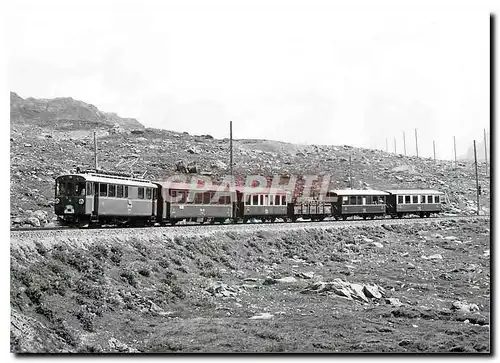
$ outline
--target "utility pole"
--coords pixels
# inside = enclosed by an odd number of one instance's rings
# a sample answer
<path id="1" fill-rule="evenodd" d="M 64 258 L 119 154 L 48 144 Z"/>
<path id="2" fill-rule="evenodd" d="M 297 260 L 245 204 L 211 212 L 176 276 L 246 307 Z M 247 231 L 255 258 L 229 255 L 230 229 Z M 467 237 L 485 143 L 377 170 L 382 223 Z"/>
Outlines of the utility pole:
<path id="1" fill-rule="evenodd" d="M 94 140 L 94 162 L 95 170 L 97 173 L 98 167 L 98 163 L 97 148 L 97 144 L 96 131 L 93 132 Z"/>
<path id="2" fill-rule="evenodd" d="M 394 138 L 394 153 L 396 154 L 397 153 L 396 144 L 396 138 Z"/>
<path id="3" fill-rule="evenodd" d="M 416 153 L 417 159 L 419 155 L 418 152 L 418 142 L 417 129 L 415 129 L 415 135 L 416 149 Z"/>
<path id="4" fill-rule="evenodd" d="M 404 154 L 406 157 L 406 145 L 405 132 L 403 132 L 403 136 L 404 148 Z"/>
<path id="5" fill-rule="evenodd" d="M 232 137 L 232 121 L 230 121 L 230 173 L 232 177 L 233 175 L 233 154 Z"/>
<path id="6" fill-rule="evenodd" d="M 435 146 L 435 142 L 433 139 L 433 147 L 434 161 L 436 164 L 436 155 Z"/>
<path id="7" fill-rule="evenodd" d="M 484 129 L 484 141 L 485 155 L 486 171 L 486 175 L 488 175 L 488 167 L 487 150 L 487 142 L 486 129 Z"/>
<path id="8" fill-rule="evenodd" d="M 454 152 L 455 166 L 456 168 L 457 163 L 456 148 L 456 140 L 455 136 L 453 136 L 454 144 Z"/>
<path id="9" fill-rule="evenodd" d="M 352 189 L 352 165 L 351 154 L 349 154 L 349 179 L 350 189 Z"/>
<path id="10" fill-rule="evenodd" d="M 474 139 L 474 149 L 475 167 L 476 183 L 477 201 L 477 215 L 479 215 L 480 208 L 479 201 L 479 191 L 478 172 L 477 156 L 476 151 L 476 142 Z"/>

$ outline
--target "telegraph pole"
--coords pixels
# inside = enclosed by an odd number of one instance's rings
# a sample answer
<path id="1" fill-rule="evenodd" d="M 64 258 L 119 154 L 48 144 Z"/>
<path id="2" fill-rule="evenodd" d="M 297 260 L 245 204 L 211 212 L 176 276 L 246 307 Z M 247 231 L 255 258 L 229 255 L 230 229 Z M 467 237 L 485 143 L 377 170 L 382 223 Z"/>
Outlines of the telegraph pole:
<path id="1" fill-rule="evenodd" d="M 434 162 L 436 162 L 436 155 L 435 146 L 435 142 L 433 139 L 433 150 L 434 158 Z"/>
<path id="2" fill-rule="evenodd" d="M 352 166 L 351 153 L 349 156 L 349 177 L 350 189 L 352 189 Z"/>
<path id="3" fill-rule="evenodd" d="M 457 161 L 456 150 L 456 140 L 455 136 L 453 136 L 454 144 L 454 152 L 455 166 L 457 165 Z"/>
<path id="4" fill-rule="evenodd" d="M 479 203 L 479 191 L 478 172 L 477 156 L 476 151 L 476 142 L 474 139 L 474 150 L 475 166 L 476 184 L 477 202 L 477 215 L 479 215 L 480 208 Z"/>
<path id="5" fill-rule="evenodd" d="M 404 148 L 404 154 L 406 157 L 406 145 L 405 132 L 403 132 L 403 136 Z"/>
<path id="6" fill-rule="evenodd" d="M 230 121 L 230 173 L 232 177 L 233 175 L 233 153 L 232 136 L 232 121 Z"/>
<path id="7" fill-rule="evenodd" d="M 94 162 L 95 170 L 97 173 L 98 167 L 98 163 L 97 148 L 97 144 L 96 131 L 93 132 L 94 140 Z"/>
<path id="8" fill-rule="evenodd" d="M 486 129 L 484 129 L 484 141 L 485 155 L 486 171 L 486 175 L 488 175 L 488 167 L 487 150 L 487 142 Z"/>
<path id="9" fill-rule="evenodd" d="M 416 149 L 416 153 L 417 159 L 419 155 L 418 152 L 418 142 L 417 129 L 415 129 L 415 135 Z"/>

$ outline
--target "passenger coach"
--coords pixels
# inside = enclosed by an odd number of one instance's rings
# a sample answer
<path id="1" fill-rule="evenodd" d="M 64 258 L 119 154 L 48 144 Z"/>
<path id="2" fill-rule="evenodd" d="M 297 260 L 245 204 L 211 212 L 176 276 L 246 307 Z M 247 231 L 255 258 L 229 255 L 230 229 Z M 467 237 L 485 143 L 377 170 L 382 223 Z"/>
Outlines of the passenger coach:
<path id="1" fill-rule="evenodd" d="M 417 215 L 421 217 L 428 217 L 432 214 L 436 214 L 442 212 L 442 195 L 445 194 L 437 190 L 425 189 L 412 189 L 408 190 L 385 190 L 389 195 L 387 199 L 387 213 L 394 217 L 402 218 L 405 215 Z"/>
<path id="2" fill-rule="evenodd" d="M 386 199 L 389 194 L 388 192 L 377 190 L 354 190 L 348 189 L 346 190 L 332 190 L 328 192 L 327 197 L 333 198 L 333 209 L 332 214 L 336 220 L 341 218 L 345 220 L 349 217 L 359 216 L 366 220 L 368 218 L 373 219 L 377 216 L 384 216 L 386 212 Z"/>
<path id="3" fill-rule="evenodd" d="M 81 226 L 91 224 L 99 225 L 109 223 L 117 224 L 144 225 L 156 222 L 158 186 L 146 180 L 98 173 L 80 173 L 63 175 L 56 178 L 55 197 L 55 213 L 62 224 Z"/>

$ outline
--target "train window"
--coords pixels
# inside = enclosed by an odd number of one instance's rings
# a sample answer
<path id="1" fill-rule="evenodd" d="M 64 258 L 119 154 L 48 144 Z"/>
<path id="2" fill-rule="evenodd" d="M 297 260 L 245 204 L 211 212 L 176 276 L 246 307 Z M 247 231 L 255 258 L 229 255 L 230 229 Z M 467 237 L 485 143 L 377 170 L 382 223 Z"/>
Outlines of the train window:
<path id="1" fill-rule="evenodd" d="M 254 195 L 252 198 L 252 205 L 258 205 L 258 195 Z"/>
<path id="2" fill-rule="evenodd" d="M 150 200 L 152 197 L 152 192 L 151 188 L 146 188 L 146 198 L 144 199 Z"/>
<path id="3" fill-rule="evenodd" d="M 347 204 L 352 205 L 356 205 L 356 197 L 354 196 L 350 196 L 349 199 L 349 203 Z"/>
<path id="4" fill-rule="evenodd" d="M 411 197 L 409 196 L 405 196 L 405 204 L 410 204 L 411 202 Z"/>
<path id="5" fill-rule="evenodd" d="M 153 190 L 153 199 L 157 199 L 157 194 L 158 190 L 159 189 L 155 188 Z"/>
<path id="6" fill-rule="evenodd" d="M 397 200 L 398 198 L 398 204 L 403 204 L 403 196 L 399 195 L 398 196 Z"/>
<path id="7" fill-rule="evenodd" d="M 128 186 L 124 186 L 124 197 L 127 198 L 128 198 L 129 187 Z"/>
<path id="8" fill-rule="evenodd" d="M 123 198 L 123 185 L 117 185 L 116 192 L 116 197 L 121 198 Z"/>
<path id="9" fill-rule="evenodd" d="M 432 198 L 433 200 L 432 195 L 428 195 L 427 198 L 427 203 L 432 203 Z"/>
<path id="10" fill-rule="evenodd" d="M 75 190 L 76 194 L 74 195 L 81 196 L 85 196 L 85 190 L 86 192 L 85 185 L 86 187 L 85 182 L 80 182 L 75 185 Z"/>
<path id="11" fill-rule="evenodd" d="M 108 193 L 108 197 L 116 197 L 116 185 L 109 184 L 111 185 L 109 185 Z"/>
<path id="12" fill-rule="evenodd" d="M 139 187 L 138 190 L 138 199 L 144 199 L 144 189 L 143 187 Z"/>
<path id="13" fill-rule="evenodd" d="M 269 205 L 274 205 L 274 199 L 275 201 L 274 195 L 270 195 L 269 198 Z"/>
<path id="14" fill-rule="evenodd" d="M 264 196 L 262 195 L 260 195 L 260 204 L 258 205 L 264 205 Z"/>
<path id="15" fill-rule="evenodd" d="M 419 203 L 418 198 L 419 200 L 418 196 L 414 195 L 416 196 L 412 196 L 412 203 L 416 204 Z"/>
<path id="16" fill-rule="evenodd" d="M 93 187 L 92 189 L 93 184 L 91 182 L 87 182 L 86 185 L 86 191 L 87 195 L 93 195 Z"/>
<path id="17" fill-rule="evenodd" d="M 211 197 L 211 193 L 210 192 L 206 192 L 204 193 L 203 194 L 203 204 L 210 204 Z"/>
<path id="18" fill-rule="evenodd" d="M 99 186 L 99 196 L 104 197 L 108 196 L 107 195 L 107 184 L 103 183 L 100 183 Z"/>
<path id="19" fill-rule="evenodd" d="M 439 202 L 439 197 L 440 196 L 436 195 L 434 197 L 434 203 L 439 203 L 440 201 Z"/>
<path id="20" fill-rule="evenodd" d="M 381 204 L 385 204 L 385 196 L 379 196 L 378 199 L 378 203 Z"/>
<path id="21" fill-rule="evenodd" d="M 265 195 L 264 198 L 264 205 L 269 205 L 269 195 Z"/>
<path id="22" fill-rule="evenodd" d="M 279 195 L 276 195 L 275 198 L 275 205 L 280 205 L 280 199 L 281 199 Z"/>
<path id="23" fill-rule="evenodd" d="M 342 199 L 343 204 L 347 204 L 348 202 L 348 196 L 343 196 Z"/>
<path id="24" fill-rule="evenodd" d="M 286 205 L 286 197 L 287 196 L 283 195 L 281 197 L 281 205 Z"/>
<path id="25" fill-rule="evenodd" d="M 250 195 L 245 195 L 245 203 L 246 205 L 250 205 L 251 201 Z"/>

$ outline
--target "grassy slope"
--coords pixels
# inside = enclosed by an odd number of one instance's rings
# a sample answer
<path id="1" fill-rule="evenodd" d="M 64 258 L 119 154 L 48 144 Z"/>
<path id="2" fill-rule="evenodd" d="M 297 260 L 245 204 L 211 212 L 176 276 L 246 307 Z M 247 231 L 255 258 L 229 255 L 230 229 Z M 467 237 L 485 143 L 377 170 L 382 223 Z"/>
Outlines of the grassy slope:
<path id="1" fill-rule="evenodd" d="M 87 237 L 57 237 L 16 234 L 11 243 L 11 306 L 12 311 L 11 346 L 12 351 L 46 352 L 67 351 L 94 352 L 140 351 L 149 352 L 280 352 L 284 351 L 345 352 L 440 352 L 459 351 L 484 352 L 489 350 L 489 297 L 489 257 L 483 253 L 489 248 L 488 221 L 432 223 L 427 225 L 337 228 L 321 227 L 289 232 L 219 233 L 197 236 L 173 236 L 165 229 L 148 230 L 148 234 L 137 231 L 99 233 L 95 231 L 83 231 Z M 388 297 L 398 298 L 404 305 L 399 308 L 376 299 L 366 303 L 343 298 L 333 293 L 313 294 L 301 293 L 314 280 L 331 281 L 336 278 L 362 284 L 376 284 L 386 289 Z M 457 300 L 477 304 L 480 312 L 462 313 L 451 311 L 451 303 Z M 313 280 L 297 277 L 297 282 L 268 284 L 265 279 L 295 276 L 302 272 L 315 272 Z M 204 290 L 218 281 L 224 283 L 234 296 L 214 296 Z M 266 312 L 275 315 L 271 320 L 249 320 L 251 316 Z M 442 260 L 429 260 L 421 257 L 440 253 Z M 458 240 L 448 240 L 445 236 L 456 236 Z"/>

